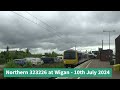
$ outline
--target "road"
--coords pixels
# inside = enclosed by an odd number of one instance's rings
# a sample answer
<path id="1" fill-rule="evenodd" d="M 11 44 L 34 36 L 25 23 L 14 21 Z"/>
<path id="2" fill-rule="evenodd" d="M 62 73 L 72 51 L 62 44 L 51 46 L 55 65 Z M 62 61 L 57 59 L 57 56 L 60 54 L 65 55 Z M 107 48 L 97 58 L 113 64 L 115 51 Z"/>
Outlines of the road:
<path id="1" fill-rule="evenodd" d="M 94 60 L 90 60 L 83 63 L 76 67 L 74 68 L 112 68 L 113 70 L 113 66 L 111 65 L 110 65 L 109 61 L 101 61 L 98 59 L 92 59 Z M 86 78 L 82 77 L 82 78 L 81 77 L 75 78 L 66 78 L 68 77 L 64 78 L 66 77 L 62 78 L 62 77 L 56 79 L 59 79 L 120 79 L 120 72 L 116 72 L 112 70 L 112 78 Z"/>

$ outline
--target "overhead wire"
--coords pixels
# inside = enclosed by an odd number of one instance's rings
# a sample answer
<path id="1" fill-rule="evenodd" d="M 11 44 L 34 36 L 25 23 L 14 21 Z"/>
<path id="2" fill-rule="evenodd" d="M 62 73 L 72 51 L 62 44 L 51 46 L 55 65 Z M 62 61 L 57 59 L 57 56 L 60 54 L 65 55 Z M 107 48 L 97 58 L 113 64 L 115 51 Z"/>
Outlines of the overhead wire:
<path id="1" fill-rule="evenodd" d="M 31 14 L 27 12 L 25 13 L 27 13 L 33 17 L 37 20 L 38 20 L 43 23 L 49 27 L 53 30 L 54 30 L 54 28 L 48 24 L 39 19 Z M 10 11 L 21 17 L 35 24 L 39 25 L 41 25 L 37 23 L 21 15 L 13 11 Z M 50 32 L 53 34 L 53 32 L 51 32 L 51 30 L 45 28 L 41 26 L 39 26 Z M 58 35 L 56 32 L 56 36 L 59 36 L 57 37 L 62 38 L 60 35 L 59 34 L 63 35 L 64 34 L 59 33 Z M 73 44 L 74 41 L 74 43 L 76 42 L 71 39 L 70 42 L 71 40 Z M 55 33 L 55 32 L 54 31 L 54 33 Z M 68 40 L 69 40 L 69 39 L 68 38 Z"/>
<path id="2" fill-rule="evenodd" d="M 56 30 L 51 26 L 47 23 L 45 22 L 40 19 L 39 19 L 35 16 L 26 11 L 24 11 L 33 17 L 37 20 L 41 22 L 47 26 L 49 27 L 56 32 Z M 61 38 L 63 38 L 58 34 L 65 35 L 59 32 L 59 34 L 56 33 L 57 36 Z M 72 44 L 74 41 L 74 43 L 76 42 L 71 39 L 70 42 L 72 41 Z M 69 39 L 68 38 L 68 40 L 69 40 Z"/>
<path id="3" fill-rule="evenodd" d="M 13 11 L 10 11 L 21 17 L 35 24 L 39 25 L 41 25 L 37 23 L 21 15 Z M 51 33 L 54 33 L 50 31 L 52 30 L 46 29 L 45 27 L 39 26 L 42 28 L 46 30 Z"/>

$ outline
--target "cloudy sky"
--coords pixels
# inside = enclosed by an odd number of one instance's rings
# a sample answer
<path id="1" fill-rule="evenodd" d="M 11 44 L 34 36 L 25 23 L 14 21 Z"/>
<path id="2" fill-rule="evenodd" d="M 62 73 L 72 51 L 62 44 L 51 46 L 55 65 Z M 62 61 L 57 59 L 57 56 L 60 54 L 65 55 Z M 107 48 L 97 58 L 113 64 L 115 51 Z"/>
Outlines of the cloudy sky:
<path id="1" fill-rule="evenodd" d="M 12 49 L 17 48 L 23 49 L 25 48 L 29 48 L 32 53 L 41 53 L 55 51 L 60 52 L 64 50 L 72 48 L 74 49 L 74 48 L 76 44 L 77 50 L 97 50 L 99 46 L 101 49 L 101 43 L 103 39 L 104 45 L 104 49 L 109 49 L 108 45 L 109 41 L 108 32 L 103 32 L 103 30 L 114 30 L 117 32 L 112 32 L 111 35 L 111 49 L 115 50 L 115 39 L 120 33 L 120 12 L 118 11 L 0 11 L 0 48 L 1 50 L 5 49 L 7 45 Z"/>

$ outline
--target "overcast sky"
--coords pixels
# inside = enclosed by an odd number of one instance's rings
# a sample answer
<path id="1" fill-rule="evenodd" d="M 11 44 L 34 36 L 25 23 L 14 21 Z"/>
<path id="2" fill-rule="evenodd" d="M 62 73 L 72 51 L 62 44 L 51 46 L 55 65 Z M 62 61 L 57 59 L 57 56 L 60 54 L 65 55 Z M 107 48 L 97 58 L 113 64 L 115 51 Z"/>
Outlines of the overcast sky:
<path id="1" fill-rule="evenodd" d="M 29 48 L 33 53 L 40 52 L 38 53 L 45 52 L 54 50 L 57 51 L 62 51 L 67 49 L 74 48 L 76 42 L 77 49 L 80 50 L 84 50 L 88 49 L 92 50 L 96 50 L 96 48 L 101 47 L 101 43 L 103 39 L 104 42 L 104 47 L 105 49 L 109 48 L 108 45 L 108 40 L 109 40 L 107 32 L 103 32 L 103 30 L 116 30 L 116 32 L 112 32 L 111 35 L 111 48 L 114 49 L 115 39 L 120 33 L 120 12 L 118 11 L 28 11 L 30 14 L 24 11 L 13 11 L 16 13 L 14 13 L 10 11 L 0 11 L 0 48 L 2 49 L 6 48 L 7 44 L 10 48 Z M 31 16 L 32 15 L 38 18 L 38 19 L 35 18 Z"/>

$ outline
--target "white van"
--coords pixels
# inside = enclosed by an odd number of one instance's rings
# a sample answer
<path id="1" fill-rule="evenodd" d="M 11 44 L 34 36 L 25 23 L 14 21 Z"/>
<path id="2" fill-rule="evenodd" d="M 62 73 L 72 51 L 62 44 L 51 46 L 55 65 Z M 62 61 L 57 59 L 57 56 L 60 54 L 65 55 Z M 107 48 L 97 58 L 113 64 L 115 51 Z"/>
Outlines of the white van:
<path id="1" fill-rule="evenodd" d="M 29 57 L 24 59 L 28 62 L 31 62 L 33 65 L 42 64 L 44 63 L 42 59 L 40 58 L 35 58 Z"/>

